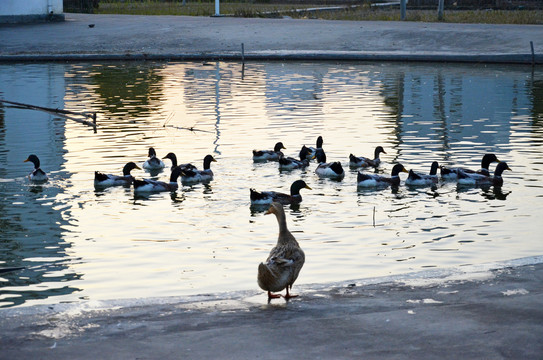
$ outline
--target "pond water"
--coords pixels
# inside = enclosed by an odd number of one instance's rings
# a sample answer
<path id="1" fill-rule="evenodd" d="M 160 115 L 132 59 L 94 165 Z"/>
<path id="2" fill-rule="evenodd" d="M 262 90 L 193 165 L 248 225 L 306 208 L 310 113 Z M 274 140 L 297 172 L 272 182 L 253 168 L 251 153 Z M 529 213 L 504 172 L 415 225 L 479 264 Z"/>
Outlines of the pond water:
<path id="1" fill-rule="evenodd" d="M 0 98 L 47 107 L 98 112 L 98 131 L 77 122 L 43 112 L 0 105 L 0 268 L 23 266 L 23 270 L 0 274 L 0 303 L 2 307 L 94 300 L 179 296 L 239 290 L 257 290 L 256 268 L 276 242 L 278 228 L 275 218 L 250 207 L 249 189 L 286 191 L 296 179 L 304 179 L 313 190 L 302 190 L 303 202 L 298 206 L 286 207 L 288 225 L 306 253 L 306 263 L 296 284 L 316 284 L 397 274 L 431 268 L 457 267 L 543 254 L 542 230 L 543 186 L 540 179 L 543 168 L 543 72 L 531 67 L 384 63 L 251 63 L 244 65 L 223 62 L 203 63 L 136 62 L 95 64 L 79 63 L 0 64 Z M 477 169 L 484 153 L 493 153 L 511 166 L 502 188 L 459 187 L 453 182 L 440 182 L 436 187 L 410 188 L 402 184 L 398 189 L 357 190 L 355 170 L 348 169 L 348 154 L 371 156 L 378 144 L 385 148 L 379 172 L 387 174 L 398 161 L 407 168 L 427 172 L 433 160 L 445 165 L 462 165 Z M 204 156 L 211 153 L 218 161 L 211 166 L 216 178 L 206 185 L 181 186 L 177 192 L 137 197 L 131 188 L 94 189 L 94 170 L 118 174 L 128 160 L 142 165 L 151 145 L 161 157 L 173 151 L 181 161 L 201 165 Z M 315 162 L 303 171 L 280 172 L 275 162 L 253 164 L 251 149 L 272 148 L 277 141 L 283 141 L 288 156 L 295 156 L 303 144 L 312 146 L 321 134 L 328 159 L 342 161 L 347 171 L 343 181 L 320 180 L 314 173 Z M 33 167 L 24 161 L 31 152 L 37 154 L 50 179 L 45 185 L 31 185 L 26 177 Z M 143 170 L 134 170 L 135 177 L 150 177 Z M 169 169 L 157 177 L 166 181 Z"/>

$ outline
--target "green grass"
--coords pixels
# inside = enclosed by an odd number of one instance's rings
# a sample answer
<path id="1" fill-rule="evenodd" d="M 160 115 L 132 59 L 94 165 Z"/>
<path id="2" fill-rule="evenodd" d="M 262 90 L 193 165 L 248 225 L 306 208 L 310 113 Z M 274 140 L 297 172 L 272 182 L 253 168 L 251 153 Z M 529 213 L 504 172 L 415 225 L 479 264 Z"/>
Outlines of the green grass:
<path id="1" fill-rule="evenodd" d="M 295 9 L 322 7 L 327 5 L 307 4 L 273 4 L 271 0 L 266 3 L 242 2 L 221 2 L 220 11 L 222 15 L 231 15 L 241 17 L 270 17 L 289 16 L 293 18 L 303 18 L 337 20 L 376 21 L 400 21 L 400 13 L 398 8 L 391 8 L 387 9 L 372 7 L 366 5 L 338 11 L 294 12 Z M 196 2 L 188 0 L 186 6 L 179 2 L 170 2 L 154 0 L 144 0 L 140 1 L 128 0 L 121 2 L 117 0 L 101 0 L 99 8 L 94 11 L 98 14 L 164 15 L 210 16 L 215 13 L 214 1 L 202 2 Z M 518 24 L 543 24 L 543 10 L 445 10 L 443 22 L 458 23 Z M 416 10 L 408 9 L 406 21 L 437 22 L 437 10 Z"/>

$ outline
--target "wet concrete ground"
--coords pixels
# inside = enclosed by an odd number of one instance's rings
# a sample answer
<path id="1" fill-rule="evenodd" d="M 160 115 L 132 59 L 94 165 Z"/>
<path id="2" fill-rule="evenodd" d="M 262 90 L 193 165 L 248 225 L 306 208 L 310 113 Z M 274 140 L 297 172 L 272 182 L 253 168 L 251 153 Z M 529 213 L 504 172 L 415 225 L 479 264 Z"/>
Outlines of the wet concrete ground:
<path id="1" fill-rule="evenodd" d="M 534 264 L 521 266 L 503 264 L 462 270 L 457 269 L 441 272 L 425 272 L 369 281 L 347 282 L 343 284 L 293 287 L 301 295 L 287 302 L 281 298 L 267 303 L 267 294 L 248 292 L 219 294 L 184 298 L 172 298 L 137 301 L 88 302 L 81 305 L 64 304 L 0 310 L 0 359 L 280 359 L 285 358 L 312 359 L 541 359 L 543 352 L 543 265 L 540 257 Z"/>

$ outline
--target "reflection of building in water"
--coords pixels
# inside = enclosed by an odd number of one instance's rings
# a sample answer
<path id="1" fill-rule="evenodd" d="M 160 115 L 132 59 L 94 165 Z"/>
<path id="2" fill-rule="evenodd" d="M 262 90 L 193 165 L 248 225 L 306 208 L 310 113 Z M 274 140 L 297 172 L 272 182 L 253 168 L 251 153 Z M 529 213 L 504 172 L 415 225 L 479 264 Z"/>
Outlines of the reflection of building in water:
<path id="1" fill-rule="evenodd" d="M 0 243 L 2 250 L 0 260 L 0 267 L 25 266 L 25 270 L 1 275 L 6 281 L 2 281 L 3 298 L 0 306 L 12 303 L 22 303 L 31 298 L 35 299 L 73 292 L 75 290 L 60 284 L 74 275 L 58 275 L 61 270 L 67 268 L 60 263 L 67 260 L 66 249 L 70 245 L 63 242 L 61 227 L 63 223 L 61 212 L 55 209 L 54 199 L 62 190 L 59 185 L 63 163 L 65 121 L 43 112 L 4 107 L 0 113 L 0 151 L 1 177 L 5 180 L 0 183 L 3 195 L 0 199 L 0 220 L 1 224 Z M 0 97 L 8 100 L 52 108 L 62 108 L 64 92 L 64 64 L 44 64 L 23 66 L 19 64 L 15 66 L 3 65 L 0 74 Z M 41 167 L 49 174 L 50 180 L 48 184 L 31 187 L 26 177 L 33 169 L 32 164 L 23 162 L 29 154 L 37 154 L 41 161 Z M 27 287 L 23 290 L 14 291 L 17 295 L 10 297 L 11 287 Z M 49 285 L 39 286 L 46 281 Z"/>
<path id="2" fill-rule="evenodd" d="M 388 106 L 397 120 L 397 134 L 399 142 L 406 151 L 410 148 L 440 150 L 447 152 L 456 148 L 469 148 L 478 152 L 492 150 L 496 145 L 509 143 L 509 138 L 511 131 L 511 118 L 520 113 L 528 113 L 532 105 L 526 86 L 526 73 L 510 71 L 504 73 L 496 72 L 496 69 L 475 69 L 471 71 L 455 71 L 455 67 L 437 68 L 429 73 L 428 67 L 413 66 L 390 77 L 384 77 L 382 93 Z"/>

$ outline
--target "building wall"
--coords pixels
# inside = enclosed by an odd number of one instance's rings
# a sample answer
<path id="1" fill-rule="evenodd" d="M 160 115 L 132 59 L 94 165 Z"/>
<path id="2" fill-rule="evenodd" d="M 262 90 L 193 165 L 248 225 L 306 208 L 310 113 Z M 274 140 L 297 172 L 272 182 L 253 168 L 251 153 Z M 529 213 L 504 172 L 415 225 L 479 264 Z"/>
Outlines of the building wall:
<path id="1" fill-rule="evenodd" d="M 63 20 L 63 0 L 0 0 L 0 23 L 12 23 L 50 20 Z"/>

